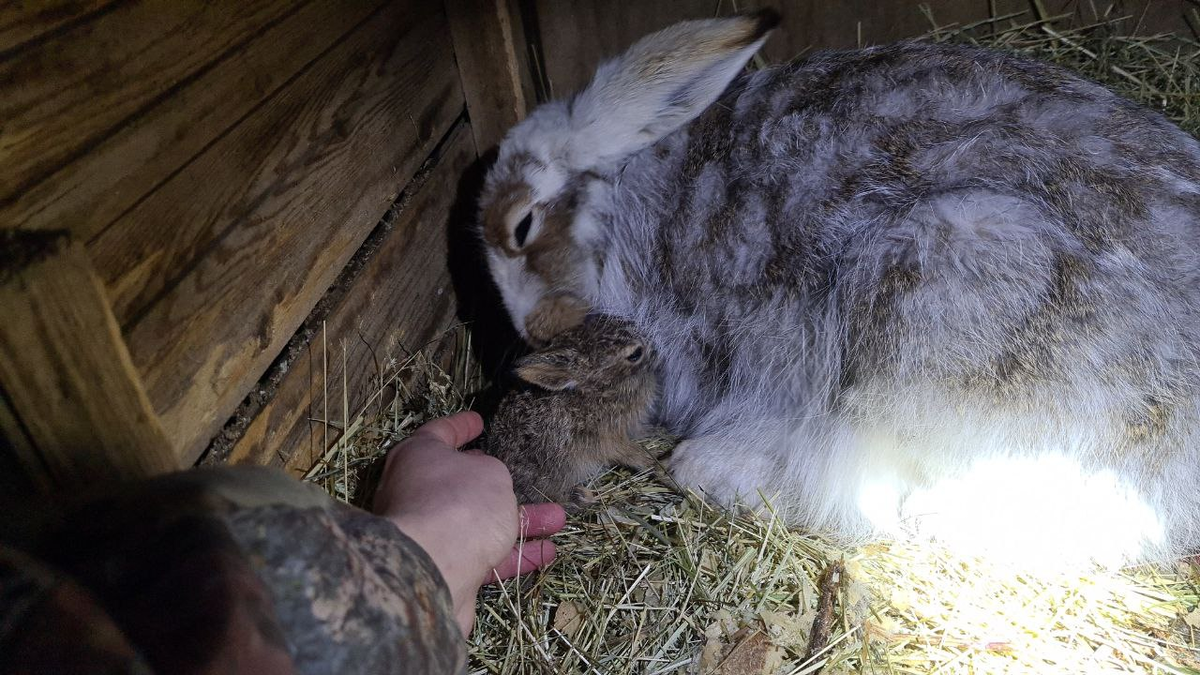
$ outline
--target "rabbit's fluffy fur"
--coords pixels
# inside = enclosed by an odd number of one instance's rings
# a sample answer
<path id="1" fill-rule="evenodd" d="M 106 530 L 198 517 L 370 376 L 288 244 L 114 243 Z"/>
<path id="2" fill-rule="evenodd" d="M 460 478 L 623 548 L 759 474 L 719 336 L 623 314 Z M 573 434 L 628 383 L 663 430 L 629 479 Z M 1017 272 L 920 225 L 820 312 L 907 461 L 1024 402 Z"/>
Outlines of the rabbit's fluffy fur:
<path id="1" fill-rule="evenodd" d="M 560 331 L 561 299 L 632 320 L 658 351 L 662 389 L 658 422 L 685 438 L 669 462 L 676 479 L 726 504 L 766 497 L 790 522 L 854 538 L 881 530 L 926 533 L 951 541 L 973 527 L 990 550 L 1033 547 L 1051 557 L 1079 555 L 1113 562 L 1181 554 L 1200 548 L 1200 144 L 1161 116 L 1057 67 L 979 48 L 913 43 L 815 54 L 795 64 L 741 73 L 777 17 L 766 14 L 683 23 L 640 41 L 626 55 L 601 67 L 587 89 L 569 101 L 545 104 L 511 131 L 488 178 L 480 216 L 491 269 L 515 325 L 527 335 Z"/>

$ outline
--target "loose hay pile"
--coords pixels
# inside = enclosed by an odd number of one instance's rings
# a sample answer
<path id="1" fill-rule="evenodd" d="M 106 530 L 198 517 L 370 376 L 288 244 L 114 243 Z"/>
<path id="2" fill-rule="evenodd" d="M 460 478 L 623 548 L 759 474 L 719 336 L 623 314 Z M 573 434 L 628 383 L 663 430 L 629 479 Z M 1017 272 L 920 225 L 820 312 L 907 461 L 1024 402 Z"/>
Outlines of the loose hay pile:
<path id="1" fill-rule="evenodd" d="M 485 589 L 470 644 L 472 673 L 718 673 L 744 675 L 859 672 L 876 673 L 1200 673 L 1200 564 L 1194 561 L 1111 573 L 1038 578 L 995 567 L 983 560 L 959 558 L 932 546 L 883 542 L 850 551 L 818 537 L 792 532 L 772 520 L 735 517 L 673 490 L 656 474 L 613 471 L 594 482 L 597 505 L 572 521 L 556 539 L 560 559 L 548 570 Z M 1020 26 L 1012 16 L 965 28 L 938 27 L 929 39 L 995 45 L 1067 65 L 1163 112 L 1194 133 L 1200 133 L 1200 46 L 1180 39 L 1118 37 L 1109 20 L 1081 29 L 1065 30 L 1044 14 Z M 362 504 L 371 463 L 426 419 L 468 407 L 479 377 L 469 371 L 467 334 L 460 331 L 455 373 L 447 373 L 424 351 L 395 360 L 380 375 L 380 393 L 309 475 L 341 499 Z M 810 651 L 810 633 L 818 616 L 828 620 L 824 647 Z M 383 384 L 397 384 L 401 397 L 382 406 Z M 665 450 L 670 442 L 657 438 L 652 449 Z M 843 570 L 822 580 L 823 570 Z"/>

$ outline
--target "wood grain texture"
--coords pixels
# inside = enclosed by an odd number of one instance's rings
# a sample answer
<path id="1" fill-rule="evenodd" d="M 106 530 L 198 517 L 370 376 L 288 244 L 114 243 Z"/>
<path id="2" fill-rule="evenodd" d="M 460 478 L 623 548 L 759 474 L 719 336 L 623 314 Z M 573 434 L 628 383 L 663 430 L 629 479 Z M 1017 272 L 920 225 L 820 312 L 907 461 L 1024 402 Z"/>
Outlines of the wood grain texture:
<path id="1" fill-rule="evenodd" d="M 744 12 L 767 6 L 776 8 L 783 17 L 781 27 L 764 46 L 763 54 L 769 62 L 785 62 L 808 50 L 878 44 L 921 35 L 933 28 L 914 2 L 863 0 L 820 2 L 816 0 L 745 0 L 735 3 L 712 0 L 647 1 L 641 0 L 536 0 L 536 11 L 546 71 L 554 97 L 568 96 L 586 84 L 601 60 L 615 56 L 639 38 L 681 20 L 731 14 L 735 6 Z M 1119 12 L 1139 16 L 1146 10 L 1140 32 L 1174 30 L 1190 35 L 1183 19 L 1189 0 L 1135 0 L 1121 4 Z M 960 24 L 983 20 L 990 16 L 989 0 L 930 0 L 926 2 L 939 25 Z M 1090 9 L 1084 10 L 1076 0 L 1045 0 L 1050 13 L 1075 12 L 1081 21 L 1094 21 Z M 1030 9 L 1026 0 L 995 0 L 997 14 Z"/>
<path id="2" fill-rule="evenodd" d="M 309 68 L 92 242 L 89 251 L 102 273 L 135 362 L 167 432 L 186 462 L 192 461 L 275 357 L 462 109 L 463 104 L 441 5 L 405 0 L 390 3 Z"/>
<path id="3" fill-rule="evenodd" d="M 146 105 L 131 121 L 121 124 L 79 156 L 67 162 L 0 205 L 0 222 L 23 228 L 58 228 L 69 224 L 77 241 L 90 240 L 213 142 L 374 11 L 382 0 L 311 0 L 238 47 L 234 48 L 166 96 Z M 93 114 L 84 108 L 79 114 Z"/>
<path id="4" fill-rule="evenodd" d="M 54 32 L 67 28 L 75 22 L 82 20 L 113 5 L 118 0 L 11 0 L 0 4 L 0 58 Z"/>
<path id="5" fill-rule="evenodd" d="M 525 117 L 534 100 L 533 82 L 527 55 L 527 44 L 517 0 L 444 0 L 450 24 L 456 58 L 477 147 L 483 152 L 499 143 L 508 129 Z"/>
<path id="6" fill-rule="evenodd" d="M 8 230 L 0 233 L 0 306 L 4 307 L 4 321 L 0 322 L 0 386 L 3 390 L 4 410 L 0 418 L 8 450 L 27 473 L 32 482 L 44 490 L 75 487 L 146 476 L 179 468 L 176 458 L 142 388 L 99 283 L 81 246 L 71 243 L 66 232 Z"/>
<path id="7" fill-rule="evenodd" d="M 0 204 L 12 200 L 72 159 L 82 155 L 148 105 L 282 17 L 299 7 L 291 0 L 258 0 L 254 2 L 210 3 L 197 0 L 146 0 L 125 3 L 70 28 L 0 61 L 0 79 L 5 93 L 0 98 L 0 165 Z"/>
<path id="8" fill-rule="evenodd" d="M 323 317 L 306 322 L 308 342 L 288 367 L 271 400 L 257 414 L 228 457 L 231 462 L 282 464 L 301 474 L 324 453 L 326 436 L 321 420 L 330 420 L 338 427 L 344 426 L 342 403 L 345 394 L 352 419 L 373 393 L 379 365 L 389 355 L 404 358 L 400 346 L 413 351 L 436 337 L 453 321 L 455 302 L 447 269 L 446 240 L 457 180 L 477 157 L 469 125 L 462 124 L 451 131 L 432 167 L 428 167 L 406 188 L 393 223 L 371 236 L 380 238 L 359 270 L 349 279 L 338 281 L 349 287 Z M 327 440 L 335 441 L 339 432 L 332 428 Z M 327 393 L 330 410 L 324 410 Z"/>

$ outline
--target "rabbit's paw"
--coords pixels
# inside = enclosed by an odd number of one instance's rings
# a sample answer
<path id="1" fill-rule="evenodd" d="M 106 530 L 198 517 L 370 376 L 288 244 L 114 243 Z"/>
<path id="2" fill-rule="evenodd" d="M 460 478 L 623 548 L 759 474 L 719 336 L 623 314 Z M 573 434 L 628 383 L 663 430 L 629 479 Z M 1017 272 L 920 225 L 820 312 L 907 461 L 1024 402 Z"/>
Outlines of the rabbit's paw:
<path id="1" fill-rule="evenodd" d="M 569 491 L 569 495 L 563 504 L 564 509 L 569 513 L 573 515 L 577 514 L 589 508 L 597 503 L 598 499 L 594 491 L 584 486 L 580 485 L 575 487 Z"/>
<path id="2" fill-rule="evenodd" d="M 704 436 L 684 440 L 676 447 L 666 462 L 667 469 L 676 482 L 683 488 L 692 491 L 724 506 L 731 507 L 741 504 L 758 506 L 763 502 L 760 495 L 767 494 L 771 481 L 770 468 L 763 466 L 763 459 L 744 454 L 742 444 L 728 438 L 715 436 Z"/>

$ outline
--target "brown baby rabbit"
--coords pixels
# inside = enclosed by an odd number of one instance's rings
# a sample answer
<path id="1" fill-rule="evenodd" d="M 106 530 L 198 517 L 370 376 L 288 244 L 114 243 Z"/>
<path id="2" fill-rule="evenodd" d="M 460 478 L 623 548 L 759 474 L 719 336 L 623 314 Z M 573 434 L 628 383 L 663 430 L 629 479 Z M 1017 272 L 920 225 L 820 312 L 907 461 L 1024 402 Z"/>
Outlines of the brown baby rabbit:
<path id="1" fill-rule="evenodd" d="M 633 440 L 643 435 L 658 393 L 653 351 L 627 321 L 604 315 L 592 315 L 580 325 L 557 335 L 543 348 L 518 360 L 514 371 L 524 384 L 507 395 L 502 401 L 490 427 L 487 442 L 488 452 L 504 461 L 512 473 L 515 493 L 521 503 L 552 501 L 576 507 L 587 502 L 578 485 L 602 469 L 615 464 L 637 467 L 647 466 L 651 459 Z"/>

